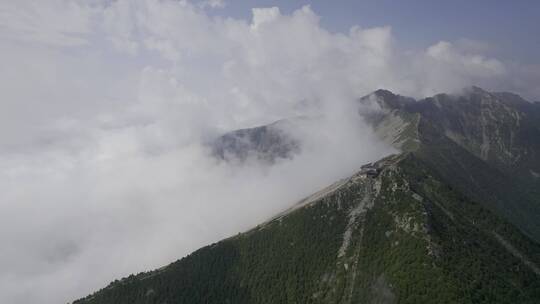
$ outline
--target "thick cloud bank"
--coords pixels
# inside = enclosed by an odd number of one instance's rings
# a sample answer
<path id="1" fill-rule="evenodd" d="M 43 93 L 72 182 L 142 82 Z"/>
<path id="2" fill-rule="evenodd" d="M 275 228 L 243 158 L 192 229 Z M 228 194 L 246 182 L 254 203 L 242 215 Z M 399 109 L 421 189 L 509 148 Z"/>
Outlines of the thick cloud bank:
<path id="1" fill-rule="evenodd" d="M 490 88 L 504 84 L 536 98 L 540 93 L 532 77 L 539 75 L 533 66 L 526 69 L 492 59 L 456 43 L 438 42 L 422 52 L 398 52 L 389 27 L 371 28 L 352 27 L 348 33 L 330 33 L 319 25 L 319 18 L 307 5 L 286 16 L 276 8 L 255 8 L 251 21 L 210 17 L 205 10 L 218 9 L 226 4 L 222 1 L 201 2 L 133 0 L 105 1 L 1 1 L 0 6 L 0 206 L 0 303 L 60 303 L 81 297 L 116 278 L 163 265 L 199 247 L 254 226 L 313 191 L 351 173 L 362 164 L 394 151 L 376 140 L 357 115 L 354 101 L 359 97 L 381 87 L 406 95 L 421 96 L 474 84 Z M 214 161 L 202 143 L 226 131 L 301 115 L 316 117 L 321 121 L 295 132 L 303 141 L 302 153 L 292 160 L 283 160 L 272 166 L 251 162 L 236 166 Z"/>

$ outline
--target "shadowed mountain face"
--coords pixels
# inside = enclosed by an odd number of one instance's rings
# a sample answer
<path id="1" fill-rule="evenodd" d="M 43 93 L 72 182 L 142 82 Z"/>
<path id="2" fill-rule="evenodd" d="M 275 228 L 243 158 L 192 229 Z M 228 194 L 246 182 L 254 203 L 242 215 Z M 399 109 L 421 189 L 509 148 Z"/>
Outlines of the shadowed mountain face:
<path id="1" fill-rule="evenodd" d="M 481 159 L 505 171 L 530 175 L 530 170 L 540 170 L 540 123 L 537 106 L 505 93 L 492 94 L 477 88 L 472 88 L 462 96 L 457 97 L 441 94 L 415 104 L 416 109 L 428 120 L 449 138 Z M 529 172 L 522 172 L 527 169 Z"/>
<path id="2" fill-rule="evenodd" d="M 531 171 L 540 170 L 540 104 L 527 102 L 517 95 L 509 93 L 490 93 L 476 87 L 467 88 L 461 95 L 438 94 L 432 97 L 417 101 L 395 95 L 387 91 L 378 91 L 373 94 L 382 105 L 381 107 L 395 111 L 401 115 L 409 114 L 420 116 L 424 123 L 435 129 L 431 133 L 438 136 L 446 137 L 481 159 L 505 171 L 526 173 L 530 178 Z"/>
<path id="3" fill-rule="evenodd" d="M 540 240 L 540 177 L 540 121 L 539 117 L 540 105 L 528 102 L 513 94 L 507 93 L 490 93 L 476 87 L 467 89 L 460 95 L 441 94 L 414 102 L 397 96 L 387 91 L 378 91 L 369 96 L 363 98 L 364 102 L 368 99 L 375 100 L 381 105 L 380 118 L 373 124 L 376 132 L 392 136 L 393 144 L 396 145 L 395 137 L 407 143 L 398 147 L 403 150 L 412 151 L 435 169 L 448 183 L 511 221 L 536 240 Z"/>
<path id="4" fill-rule="evenodd" d="M 269 163 L 273 163 L 279 159 L 289 159 L 300 151 L 300 141 L 296 139 L 284 130 L 291 123 L 287 120 L 281 120 L 269 125 L 233 131 L 225 134 L 217 138 L 211 145 L 212 154 L 217 158 L 222 160 L 229 161 L 243 162 L 249 159 L 252 159 Z"/>
<path id="5" fill-rule="evenodd" d="M 75 303 L 477 303 L 540 303 L 540 227 L 539 106 L 510 93 L 491 93 L 473 87 L 458 95 L 441 94 L 418 101 L 381 90 L 360 99 L 358 113 L 373 126 L 375 133 L 404 152 L 362 167 L 355 175 L 335 183 L 303 200 L 272 219 L 247 232 L 203 248 L 163 268 L 120 280 Z M 289 143 L 286 133 L 276 133 L 267 127 L 236 131 L 239 137 L 230 140 L 231 132 L 218 140 L 216 155 L 224 160 L 229 152 L 241 159 L 244 152 L 230 151 L 256 151 L 269 160 L 292 155 L 298 145 Z"/>

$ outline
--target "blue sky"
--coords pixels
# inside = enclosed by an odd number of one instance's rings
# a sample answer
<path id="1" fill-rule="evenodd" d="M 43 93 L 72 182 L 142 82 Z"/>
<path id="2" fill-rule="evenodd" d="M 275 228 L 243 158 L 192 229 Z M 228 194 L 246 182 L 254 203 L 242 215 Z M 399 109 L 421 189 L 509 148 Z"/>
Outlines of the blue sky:
<path id="1" fill-rule="evenodd" d="M 400 1 L 383 0 L 377 1 L 333 1 L 265 0 L 243 1 L 228 0 L 223 10 L 215 10 L 216 14 L 247 19 L 251 17 L 251 8 L 277 6 L 284 13 L 289 13 L 307 4 L 321 17 L 321 25 L 332 31 L 346 32 L 352 26 L 371 27 L 387 25 L 391 26 L 396 38 L 402 46 L 413 49 L 428 46 L 440 40 L 454 41 L 465 38 L 490 44 L 490 52 L 498 58 L 532 64 L 540 64 L 540 1 L 525 0 L 521 1 L 482 0 L 472 1 L 463 0 L 445 1 L 434 1 L 422 0 Z"/>

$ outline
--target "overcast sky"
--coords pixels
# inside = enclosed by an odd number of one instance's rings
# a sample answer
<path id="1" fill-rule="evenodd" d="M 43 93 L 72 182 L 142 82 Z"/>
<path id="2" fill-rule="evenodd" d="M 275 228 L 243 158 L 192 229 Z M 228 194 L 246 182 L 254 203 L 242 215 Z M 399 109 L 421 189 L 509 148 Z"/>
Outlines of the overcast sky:
<path id="1" fill-rule="evenodd" d="M 111 280 L 167 264 L 202 246 L 253 227 L 312 192 L 354 172 L 360 165 L 396 151 L 377 140 L 357 115 L 355 99 L 381 87 L 415 97 L 455 91 L 473 84 L 492 90 L 509 90 L 540 101 L 540 66 L 534 50 L 538 50 L 538 5 L 524 2 L 512 7 L 492 1 L 436 7 L 429 1 L 411 1 L 409 6 L 392 7 L 390 2 L 378 2 L 381 6 L 353 1 L 330 6 L 324 2 L 254 1 L 227 2 L 215 0 L 199 2 L 135 0 L 105 1 L 0 1 L 0 290 L 0 303 L 66 303 L 104 286 Z M 204 144 L 226 131 L 264 124 L 301 114 L 320 119 L 293 132 L 302 142 L 302 152 L 291 160 L 283 160 L 272 166 L 251 161 L 242 165 L 221 163 L 212 158 Z"/>

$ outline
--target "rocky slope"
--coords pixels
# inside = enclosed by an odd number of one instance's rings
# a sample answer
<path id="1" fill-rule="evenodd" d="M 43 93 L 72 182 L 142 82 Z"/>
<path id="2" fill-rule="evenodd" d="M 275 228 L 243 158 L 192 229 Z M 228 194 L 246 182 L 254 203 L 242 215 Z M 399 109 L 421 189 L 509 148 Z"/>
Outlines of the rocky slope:
<path id="1" fill-rule="evenodd" d="M 387 91 L 377 91 L 363 99 L 374 99 L 383 105 L 379 111 L 382 115 L 374 125 L 375 131 L 390 134 L 401 142 L 408 143 L 401 150 L 413 151 L 428 164 L 450 184 L 491 210 L 506 218 L 536 240 L 540 241 L 540 181 L 537 173 L 540 169 L 540 105 L 530 103 L 511 93 L 490 93 L 479 88 L 474 87 L 466 89 L 461 95 L 439 94 L 433 97 L 417 101 L 402 98 Z M 398 126 L 388 131 L 386 126 L 393 124 Z"/>

